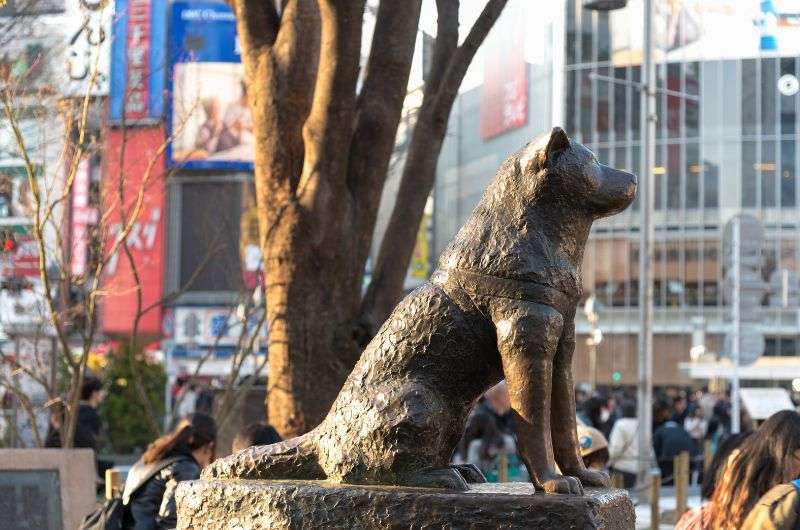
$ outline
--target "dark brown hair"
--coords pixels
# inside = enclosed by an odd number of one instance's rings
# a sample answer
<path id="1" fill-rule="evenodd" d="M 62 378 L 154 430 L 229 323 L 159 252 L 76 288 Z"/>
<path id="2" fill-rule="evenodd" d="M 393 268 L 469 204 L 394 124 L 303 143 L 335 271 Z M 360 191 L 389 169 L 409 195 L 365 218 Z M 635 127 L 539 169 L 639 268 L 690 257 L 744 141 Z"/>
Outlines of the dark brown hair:
<path id="1" fill-rule="evenodd" d="M 268 445 L 282 441 L 280 436 L 272 425 L 261 423 L 252 423 L 241 430 L 234 438 L 232 445 L 232 451 L 237 452 L 252 446 Z"/>
<path id="2" fill-rule="evenodd" d="M 800 449 L 800 414 L 792 410 L 784 410 L 773 415 L 735 451 L 731 454 L 720 476 L 712 498 L 710 526 L 713 530 L 738 529 L 761 496 L 775 486 L 796 479 L 792 474 L 795 452 Z"/>
<path id="3" fill-rule="evenodd" d="M 143 463 L 149 464 L 163 459 L 170 456 L 181 454 L 187 454 L 210 443 L 216 443 L 217 431 L 215 420 L 211 416 L 201 413 L 191 413 L 180 421 L 173 431 L 157 439 L 149 445 L 143 456 Z"/>

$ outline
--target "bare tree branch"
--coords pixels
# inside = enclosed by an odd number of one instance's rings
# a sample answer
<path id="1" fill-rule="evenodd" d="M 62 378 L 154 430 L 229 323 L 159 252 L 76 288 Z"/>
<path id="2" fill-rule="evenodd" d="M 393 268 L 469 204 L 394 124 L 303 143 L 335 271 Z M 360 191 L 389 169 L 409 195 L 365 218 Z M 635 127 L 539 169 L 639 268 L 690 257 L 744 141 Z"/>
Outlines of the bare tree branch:
<path id="1" fill-rule="evenodd" d="M 426 85 L 422 106 L 418 115 L 407 156 L 396 201 L 380 247 L 371 282 L 362 302 L 362 320 L 372 326 L 373 333 L 386 318 L 401 296 L 405 279 L 425 206 L 435 180 L 436 166 L 446 131 L 448 118 L 460 85 L 475 53 L 502 12 L 508 0 L 488 0 L 482 12 L 470 30 L 462 45 L 452 51 L 452 35 L 448 32 L 447 40 L 442 46 L 451 57 L 446 64 L 433 64 L 440 69 L 431 73 L 431 80 L 441 79 L 433 91 L 435 80 Z M 453 0 L 438 0 L 440 27 L 443 17 L 442 8 L 452 9 Z M 439 54 L 440 47 L 438 35 L 435 56 Z"/>

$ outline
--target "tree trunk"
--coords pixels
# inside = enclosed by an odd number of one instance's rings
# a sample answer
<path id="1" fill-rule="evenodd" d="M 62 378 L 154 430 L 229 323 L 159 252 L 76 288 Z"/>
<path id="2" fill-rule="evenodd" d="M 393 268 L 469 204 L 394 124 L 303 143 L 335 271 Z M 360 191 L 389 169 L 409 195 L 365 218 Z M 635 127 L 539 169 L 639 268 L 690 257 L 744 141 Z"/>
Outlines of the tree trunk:
<path id="1" fill-rule="evenodd" d="M 341 260 L 336 256 L 327 257 L 309 244 L 302 214 L 298 210 L 285 213 L 279 222 L 283 227 L 276 232 L 270 246 L 272 252 L 278 252 L 291 258 L 284 260 L 269 260 L 265 275 L 268 279 L 266 288 L 269 356 L 267 412 L 269 421 L 284 437 L 303 433 L 316 426 L 325 415 L 358 356 L 359 350 L 352 336 L 353 312 L 347 310 L 348 300 L 352 295 L 342 270 Z"/>

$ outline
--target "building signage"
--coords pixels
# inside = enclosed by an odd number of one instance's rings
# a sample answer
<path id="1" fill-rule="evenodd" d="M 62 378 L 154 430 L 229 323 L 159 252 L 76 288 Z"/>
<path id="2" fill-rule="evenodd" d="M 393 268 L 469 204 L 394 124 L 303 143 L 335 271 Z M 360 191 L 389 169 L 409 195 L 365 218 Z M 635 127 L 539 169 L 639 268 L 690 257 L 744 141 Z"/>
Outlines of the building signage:
<path id="1" fill-rule="evenodd" d="M 484 81 L 481 87 L 480 104 L 480 128 L 481 138 L 485 140 L 524 126 L 528 120 L 528 74 L 524 54 L 524 42 L 525 30 L 520 21 L 509 16 L 500 18 L 501 26 L 490 34 L 485 45 L 484 66 Z"/>
<path id="2" fill-rule="evenodd" d="M 221 3 L 189 2 L 174 2 L 172 6 L 170 34 L 170 111 L 168 120 L 172 141 L 169 147 L 168 163 L 190 169 L 214 169 L 247 170 L 252 169 L 254 149 L 251 118 L 237 38 L 235 16 L 228 5 Z"/>
<path id="3" fill-rule="evenodd" d="M 106 294 L 103 300 L 101 312 L 103 329 L 107 333 L 130 333 L 137 311 L 137 287 L 141 288 L 142 307 L 156 306 L 142 316 L 139 326 L 140 333 L 156 335 L 160 334 L 162 309 L 158 303 L 163 296 L 164 214 L 165 203 L 164 168 L 164 158 L 161 150 L 166 140 L 163 126 L 129 129 L 125 134 L 125 158 L 120 168 L 120 151 L 123 146 L 123 131 L 119 129 L 108 130 L 107 169 L 107 189 L 116 190 L 121 177 L 124 194 L 124 205 L 128 219 L 138 195 L 143 194 L 142 207 L 126 238 L 139 277 L 138 287 L 128 258 L 121 248 L 111 255 L 104 271 L 103 289 Z M 115 241 L 123 229 L 118 200 L 116 194 L 110 194 L 103 199 L 108 203 L 104 208 L 104 215 L 108 215 L 110 228 L 106 243 L 106 252 L 110 252 Z M 151 174 L 147 176 L 148 167 L 152 164 Z"/>
<path id="4" fill-rule="evenodd" d="M 242 325 L 246 325 L 248 335 L 253 332 L 259 321 L 258 315 L 251 315 L 244 324 L 232 307 L 177 307 L 174 313 L 175 324 L 174 341 L 176 345 L 192 346 L 225 347 L 236 346 L 243 331 Z M 262 325 L 259 335 L 260 343 L 264 346 L 267 335 L 266 325 Z"/>
<path id="5" fill-rule="evenodd" d="M 79 163 L 74 177 L 72 193 L 71 229 L 71 251 L 70 256 L 72 276 L 78 276 L 86 273 L 88 252 L 88 227 L 98 222 L 98 213 L 97 209 L 89 205 L 90 163 L 89 158 L 83 158 Z"/>
<path id="6" fill-rule="evenodd" d="M 165 51 L 167 0 L 116 0 L 113 28 L 112 64 L 110 98 L 110 120 L 114 123 L 148 120 L 160 120 L 163 115 L 163 99 L 166 71 Z"/>

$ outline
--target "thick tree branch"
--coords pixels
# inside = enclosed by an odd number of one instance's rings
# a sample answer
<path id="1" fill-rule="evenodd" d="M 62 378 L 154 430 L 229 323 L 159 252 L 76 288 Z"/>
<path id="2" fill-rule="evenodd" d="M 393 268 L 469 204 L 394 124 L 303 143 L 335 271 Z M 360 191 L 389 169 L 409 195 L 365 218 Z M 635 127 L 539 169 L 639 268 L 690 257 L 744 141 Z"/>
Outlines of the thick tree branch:
<path id="1" fill-rule="evenodd" d="M 355 130 L 350 149 L 347 185 L 350 193 L 355 199 L 355 213 L 354 226 L 359 239 L 356 243 L 356 250 L 353 254 L 355 270 L 363 270 L 368 254 L 381 194 L 396 137 L 396 131 L 402 113 L 412 61 L 422 0 L 412 0 L 403 4 L 385 0 L 379 6 L 372 44 L 361 91 L 356 102 L 356 115 Z M 353 311 L 358 311 L 360 291 L 356 289 Z"/>
<path id="2" fill-rule="evenodd" d="M 457 48 L 445 70 L 441 84 L 438 88 L 434 102 L 436 118 L 446 120 L 449 114 L 461 83 L 478 49 L 501 14 L 508 0 L 489 0 L 473 25 L 463 43 Z"/>
<path id="3" fill-rule="evenodd" d="M 425 85 L 425 95 L 433 96 L 438 90 L 442 78 L 458 46 L 459 28 L 459 0 L 437 0 L 437 34 L 430 68 Z"/>
<path id="4" fill-rule="evenodd" d="M 349 151 L 355 117 L 355 92 L 359 70 L 364 0 L 320 0 L 321 30 L 320 54 L 313 100 L 311 110 L 303 130 L 305 156 L 300 186 L 302 193 L 299 200 L 309 211 L 314 210 L 326 217 L 331 213 L 340 212 L 346 203 L 340 193 L 344 188 L 349 157 L 345 154 Z"/>
<path id="5" fill-rule="evenodd" d="M 264 0 L 233 0 L 232 5 L 237 17 L 241 22 L 238 26 L 240 43 L 251 50 L 272 45 L 278 33 L 280 22 L 280 18 L 272 2 Z"/>
<path id="6" fill-rule="evenodd" d="M 406 275 L 426 202 L 434 183 L 438 158 L 441 151 L 450 112 L 462 80 L 477 50 L 498 18 L 508 0 L 489 0 L 462 44 L 452 54 L 443 71 L 431 71 L 431 79 L 442 79 L 434 92 L 431 85 L 426 86 L 426 90 L 410 144 L 396 201 L 381 244 L 372 279 L 362 304 L 362 322 L 369 324 L 374 332 L 386 318 L 401 296 Z M 448 3 L 444 0 L 440 0 L 437 4 L 440 8 Z"/>

